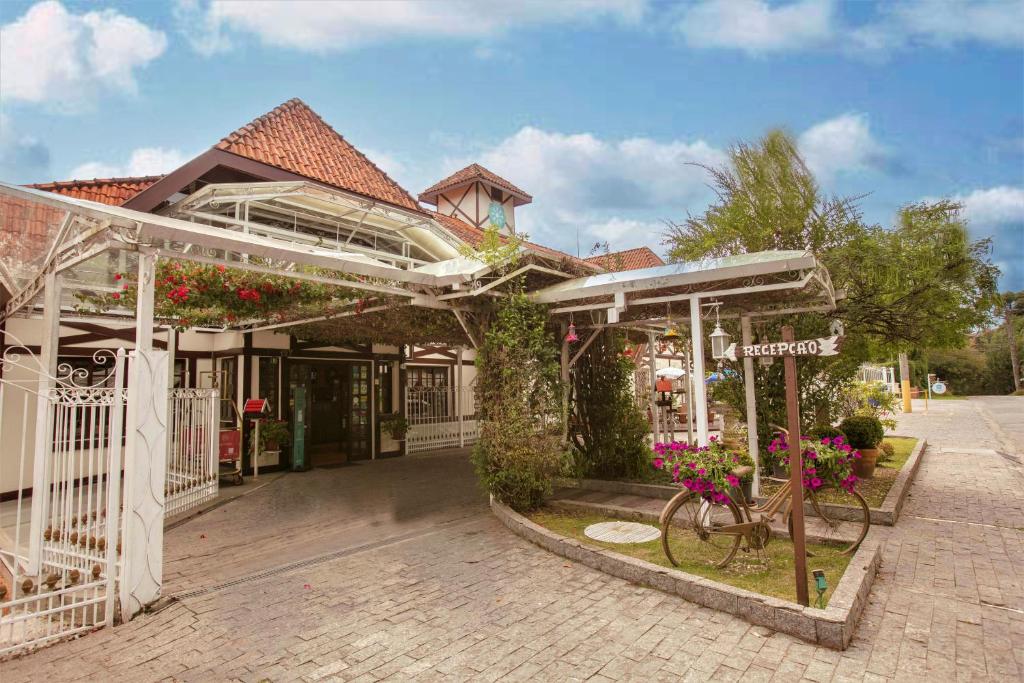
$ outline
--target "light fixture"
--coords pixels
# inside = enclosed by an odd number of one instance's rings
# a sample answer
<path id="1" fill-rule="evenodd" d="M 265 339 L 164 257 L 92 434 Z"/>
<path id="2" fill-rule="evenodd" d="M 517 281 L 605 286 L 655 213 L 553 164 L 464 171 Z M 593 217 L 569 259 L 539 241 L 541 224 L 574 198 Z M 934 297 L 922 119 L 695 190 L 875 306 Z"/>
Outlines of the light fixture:
<path id="1" fill-rule="evenodd" d="M 678 341 L 681 337 L 675 325 L 672 320 L 671 315 L 670 304 L 667 304 L 667 321 L 665 330 L 661 337 L 661 340 L 666 343 L 670 343 Z"/>
<path id="2" fill-rule="evenodd" d="M 716 305 L 715 309 L 716 317 L 716 325 L 714 330 L 710 335 L 712 351 L 712 357 L 717 360 L 724 359 L 726 350 L 729 346 L 730 342 L 730 335 L 723 330 L 720 325 L 719 314 L 719 306 Z"/>
<path id="3" fill-rule="evenodd" d="M 815 586 L 817 594 L 817 603 L 820 609 L 824 609 L 824 594 L 828 589 L 826 578 L 823 570 L 818 569 L 811 571 L 815 581 Z"/>

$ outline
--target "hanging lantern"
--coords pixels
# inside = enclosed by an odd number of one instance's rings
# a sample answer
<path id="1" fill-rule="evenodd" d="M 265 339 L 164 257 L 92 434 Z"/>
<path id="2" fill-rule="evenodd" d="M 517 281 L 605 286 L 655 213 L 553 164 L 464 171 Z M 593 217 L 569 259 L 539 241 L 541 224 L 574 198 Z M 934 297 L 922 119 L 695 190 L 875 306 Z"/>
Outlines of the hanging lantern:
<path id="1" fill-rule="evenodd" d="M 725 354 L 730 344 L 730 335 L 722 329 L 718 321 L 716 321 L 716 326 L 714 330 L 710 335 L 712 352 L 712 357 L 719 360 L 725 358 Z"/>
<path id="2" fill-rule="evenodd" d="M 627 358 L 633 358 L 635 352 L 632 346 L 627 343 L 623 352 L 623 355 Z"/>
<path id="3" fill-rule="evenodd" d="M 675 325 L 670 320 L 662 336 L 662 340 L 667 343 L 678 341 L 681 337 Z"/>
<path id="4" fill-rule="evenodd" d="M 568 328 L 568 332 L 565 338 L 566 343 L 570 343 L 577 342 L 579 339 L 576 334 L 575 327 L 574 323 L 570 323 Z"/>

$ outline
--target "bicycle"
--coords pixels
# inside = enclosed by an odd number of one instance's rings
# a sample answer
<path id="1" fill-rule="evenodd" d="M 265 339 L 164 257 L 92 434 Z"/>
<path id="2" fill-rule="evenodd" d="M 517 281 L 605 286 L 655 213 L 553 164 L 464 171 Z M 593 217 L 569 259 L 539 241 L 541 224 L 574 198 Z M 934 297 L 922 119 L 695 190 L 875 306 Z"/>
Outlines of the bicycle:
<path id="1" fill-rule="evenodd" d="M 783 485 L 761 505 L 751 505 L 740 495 L 740 506 L 730 494 L 727 502 L 717 503 L 705 499 L 701 494 L 687 490 L 681 491 L 667 503 L 660 516 L 662 548 L 672 565 L 679 566 L 670 546 L 670 535 L 683 541 L 682 545 L 714 567 L 723 568 L 735 557 L 742 541 L 746 542 L 745 552 L 763 550 L 772 537 L 771 522 L 781 510 L 791 539 L 793 534 L 790 480 L 768 478 Z M 804 488 L 804 500 L 825 523 L 824 534 L 816 534 L 815 542 L 828 549 L 818 555 L 847 555 L 854 552 L 866 536 L 870 525 L 870 511 L 867 503 L 857 491 L 828 487 L 814 491 Z M 853 519 L 841 519 L 822 505 L 818 495 L 826 490 L 839 491 L 850 499 L 844 504 L 854 508 L 841 516 Z M 857 532 L 855 540 L 849 542 L 840 538 L 839 527 L 842 522 L 852 523 Z M 741 478 L 754 472 L 752 467 L 743 466 L 733 470 L 733 474 Z M 682 509 L 682 517 L 676 519 Z M 761 515 L 756 521 L 753 515 Z M 808 556 L 816 556 L 808 551 Z"/>

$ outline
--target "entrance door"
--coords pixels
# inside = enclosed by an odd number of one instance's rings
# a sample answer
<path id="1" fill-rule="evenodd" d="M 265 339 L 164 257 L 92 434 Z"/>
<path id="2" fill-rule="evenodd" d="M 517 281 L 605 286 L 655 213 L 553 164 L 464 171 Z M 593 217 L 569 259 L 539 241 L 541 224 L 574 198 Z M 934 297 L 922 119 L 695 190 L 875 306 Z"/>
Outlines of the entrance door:
<path id="1" fill-rule="evenodd" d="M 290 365 L 290 387 L 306 386 L 306 416 L 305 435 L 306 448 L 312 466 L 326 466 L 369 457 L 369 364 L 331 361 L 309 361 L 295 360 Z"/>

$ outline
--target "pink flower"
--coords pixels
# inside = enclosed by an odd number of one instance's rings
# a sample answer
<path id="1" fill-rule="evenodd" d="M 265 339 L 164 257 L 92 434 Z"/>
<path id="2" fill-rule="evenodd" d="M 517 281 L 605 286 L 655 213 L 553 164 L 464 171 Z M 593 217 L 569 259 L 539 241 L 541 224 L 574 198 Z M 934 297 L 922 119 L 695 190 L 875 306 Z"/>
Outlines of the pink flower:
<path id="1" fill-rule="evenodd" d="M 655 458 L 652 462 L 653 466 L 657 469 L 662 469 L 664 465 L 664 461 L 663 459 L 659 457 L 660 458 Z"/>
<path id="2" fill-rule="evenodd" d="M 811 488 L 816 489 L 821 487 L 823 483 L 821 479 L 817 477 L 813 477 L 810 481 Z"/>
<path id="3" fill-rule="evenodd" d="M 820 443 L 824 445 L 828 445 L 831 443 L 831 439 L 829 437 L 826 437 L 822 438 Z"/>
<path id="4" fill-rule="evenodd" d="M 726 475 L 726 479 L 730 486 L 734 487 L 738 487 L 740 483 L 739 478 L 732 474 Z"/>
<path id="5" fill-rule="evenodd" d="M 699 475 L 704 476 L 706 473 L 706 469 L 704 468 L 699 468 L 697 471 Z"/>

